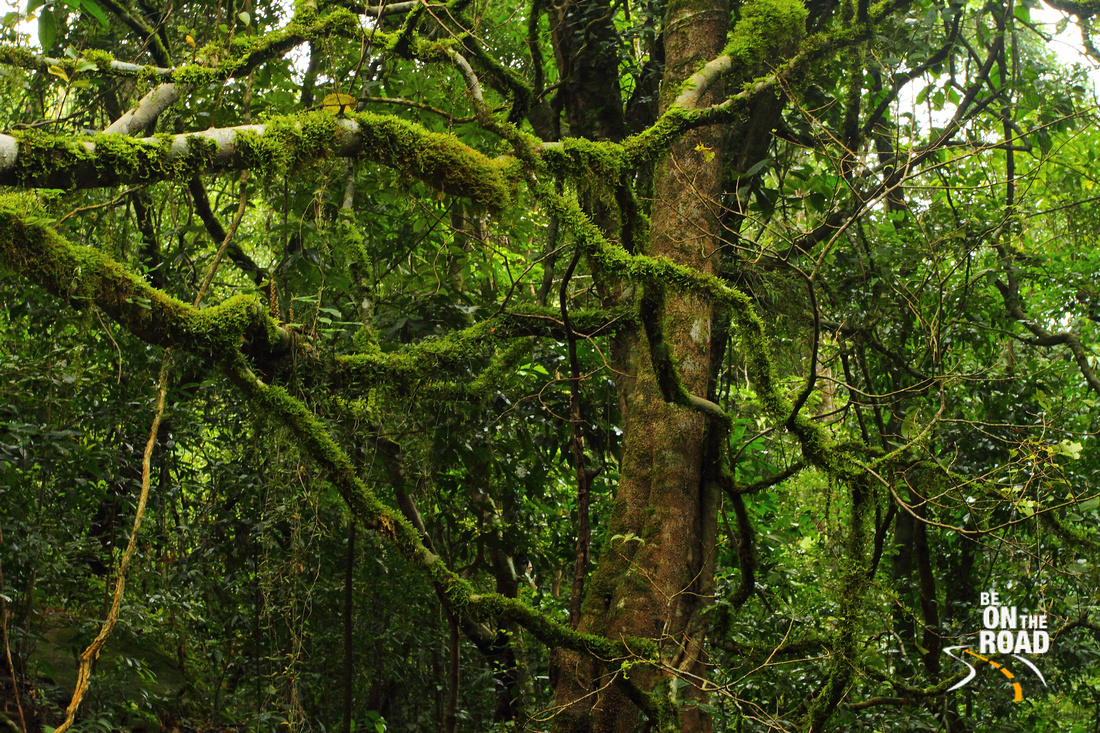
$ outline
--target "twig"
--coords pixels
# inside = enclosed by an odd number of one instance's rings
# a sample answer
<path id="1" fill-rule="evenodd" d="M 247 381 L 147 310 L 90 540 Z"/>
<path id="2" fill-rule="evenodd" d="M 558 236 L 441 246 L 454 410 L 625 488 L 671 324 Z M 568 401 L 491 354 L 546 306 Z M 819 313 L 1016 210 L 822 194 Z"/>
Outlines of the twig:
<path id="1" fill-rule="evenodd" d="M 158 379 L 157 400 L 149 437 L 143 455 L 142 466 L 141 489 L 129 540 L 120 563 L 110 610 L 97 636 L 80 655 L 76 685 L 63 723 L 55 729 L 55 733 L 64 733 L 72 727 L 76 713 L 90 684 L 92 667 L 117 622 L 125 587 L 126 576 L 136 548 L 138 534 L 145 510 L 150 489 L 151 461 L 164 413 L 171 365 L 172 349 L 164 353 Z M 246 172 L 241 172 L 240 203 L 235 218 L 206 274 L 194 300 L 193 307 L 198 308 L 222 258 L 241 222 L 247 207 Z"/>
<path id="2" fill-rule="evenodd" d="M 13 689 L 13 696 L 16 703 L 22 732 L 27 733 L 27 727 L 19 695 L 17 680 L 11 654 L 7 626 L 7 599 L 3 592 L 3 573 L 2 562 L 0 562 L 0 631 L 2 631 L 6 660 L 9 667 Z M 0 546 L 2 546 L 2 529 L 0 529 Z"/>

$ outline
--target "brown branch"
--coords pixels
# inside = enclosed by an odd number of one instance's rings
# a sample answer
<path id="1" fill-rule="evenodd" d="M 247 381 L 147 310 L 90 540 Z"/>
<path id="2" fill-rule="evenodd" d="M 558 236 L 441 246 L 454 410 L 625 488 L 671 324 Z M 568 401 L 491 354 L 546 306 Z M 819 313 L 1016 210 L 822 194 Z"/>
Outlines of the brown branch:
<path id="1" fill-rule="evenodd" d="M 210 205 L 206 190 L 200 178 L 194 177 L 188 183 L 188 188 L 195 206 L 195 210 L 214 242 L 226 242 L 226 232 L 217 218 Z M 226 254 L 233 263 L 250 277 L 256 285 L 261 285 L 267 277 L 266 271 L 257 264 L 243 250 L 238 242 L 231 240 Z"/>
<path id="2" fill-rule="evenodd" d="M 1001 293 L 1008 315 L 1023 326 L 1036 337 L 1014 336 L 1019 340 L 1030 345 L 1044 347 L 1063 345 L 1069 349 L 1083 377 L 1091 390 L 1100 395 L 1100 380 L 1088 362 L 1088 355 L 1076 334 L 1068 331 L 1052 332 L 1041 326 L 1028 317 L 1022 305 L 1014 275 L 1010 275 L 1010 285 L 998 280 L 993 283 Z M 1002 255 L 1006 254 L 1002 248 Z"/>
<path id="3" fill-rule="evenodd" d="M 560 284 L 559 297 L 562 319 L 566 334 L 570 373 L 570 407 L 571 447 L 577 483 L 577 533 L 574 556 L 574 574 L 569 604 L 570 626 L 575 629 L 579 627 L 589 555 L 590 533 L 590 519 L 589 512 L 591 481 L 595 474 L 590 474 L 585 466 L 585 450 L 580 396 L 581 374 L 576 345 L 577 339 L 569 318 L 568 305 L 568 287 L 583 250 L 577 247 Z"/>

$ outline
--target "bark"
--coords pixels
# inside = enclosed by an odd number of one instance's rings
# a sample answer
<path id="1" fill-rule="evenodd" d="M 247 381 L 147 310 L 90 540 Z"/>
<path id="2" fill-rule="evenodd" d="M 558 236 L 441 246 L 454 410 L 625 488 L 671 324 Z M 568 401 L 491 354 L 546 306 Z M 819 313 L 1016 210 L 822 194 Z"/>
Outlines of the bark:
<path id="1" fill-rule="evenodd" d="M 625 436 L 621 479 L 608 535 L 633 538 L 608 542 L 586 596 L 580 629 L 610 638 L 633 636 L 659 640 L 663 663 L 691 680 L 704 676 L 703 631 L 698 615 L 711 591 L 716 525 L 715 494 L 702 477 L 708 422 L 699 411 L 666 403 L 652 366 L 647 343 L 642 342 L 634 355 L 626 392 Z M 707 273 L 714 273 L 718 243 L 715 201 L 720 191 L 722 141 L 720 131 L 710 128 L 693 131 L 675 145 L 657 169 L 649 253 Z M 559 731 L 633 731 L 639 722 L 638 709 L 621 687 L 607 684 L 609 671 L 586 659 L 569 658 L 561 667 L 556 702 L 566 707 L 555 723 Z M 718 55 L 724 42 L 728 12 L 723 0 L 674 4 L 668 9 L 663 108 L 670 104 L 670 92 L 698 66 Z M 669 293 L 663 300 L 664 340 L 678 361 L 682 383 L 692 395 L 706 395 L 711 361 L 711 305 L 698 296 Z M 650 668 L 632 668 L 630 680 L 646 691 L 671 674 Z M 682 713 L 683 731 L 709 731 L 709 720 L 691 707 Z"/>

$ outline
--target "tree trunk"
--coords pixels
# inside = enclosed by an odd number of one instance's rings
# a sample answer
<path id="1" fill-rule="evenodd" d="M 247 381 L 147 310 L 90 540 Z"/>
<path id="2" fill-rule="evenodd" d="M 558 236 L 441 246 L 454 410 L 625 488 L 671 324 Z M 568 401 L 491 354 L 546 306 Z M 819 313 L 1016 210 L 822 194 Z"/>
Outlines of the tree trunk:
<path id="1" fill-rule="evenodd" d="M 656 380 L 644 336 L 631 360 L 626 395 L 625 432 L 621 479 L 608 535 L 628 537 L 608 542 L 587 591 L 580 629 L 617 639 L 627 635 L 660 640 L 664 662 L 681 672 L 683 680 L 698 680 L 704 675 L 703 630 L 698 614 L 712 592 L 716 511 L 716 493 L 702 480 L 707 424 L 703 414 L 665 402 Z M 695 131 L 676 144 L 657 169 L 648 253 L 712 274 L 718 260 L 717 214 L 721 180 L 722 135 L 714 128 Z M 636 708 L 596 663 L 570 656 L 560 668 L 556 702 L 564 707 L 555 726 L 558 731 L 634 731 L 640 717 Z M 670 3 L 666 23 L 663 109 L 674 97 L 680 82 L 723 49 L 729 12 L 723 0 Z M 698 298 L 670 292 L 664 299 L 663 323 L 666 341 L 676 359 L 684 386 L 693 394 L 706 396 L 711 362 L 711 305 Z M 710 731 L 709 719 L 689 707 L 681 716 L 684 731 Z M 653 689 L 660 680 L 656 670 L 633 668 L 629 675 L 643 690 Z M 687 697 L 698 697 L 693 687 L 670 681 L 672 690 L 688 689 Z"/>

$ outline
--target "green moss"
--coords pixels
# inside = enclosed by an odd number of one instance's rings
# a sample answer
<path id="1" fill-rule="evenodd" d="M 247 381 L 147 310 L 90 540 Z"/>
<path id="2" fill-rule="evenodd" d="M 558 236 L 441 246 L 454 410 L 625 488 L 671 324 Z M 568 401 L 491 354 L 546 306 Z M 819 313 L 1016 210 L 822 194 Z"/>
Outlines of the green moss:
<path id="1" fill-rule="evenodd" d="M 270 350 L 281 344 L 284 337 L 277 324 L 268 317 L 266 308 L 256 296 L 236 296 L 214 307 L 198 310 L 156 289 L 99 250 L 70 244 L 15 199 L 4 199 L 0 204 L 0 264 L 26 277 L 80 310 L 93 303 L 127 329 L 149 343 L 165 346 L 177 346 L 204 356 L 212 356 L 237 351 L 246 340 L 255 346 Z"/>
<path id="2" fill-rule="evenodd" d="M 186 139 L 187 144 L 186 151 L 172 160 L 168 169 L 163 172 L 167 178 L 178 180 L 188 179 L 213 167 L 215 158 L 218 152 L 217 143 L 212 139 L 199 135 L 189 135 Z M 173 143 L 173 136 L 165 134 L 156 136 L 162 151 L 167 151 Z"/>
<path id="3" fill-rule="evenodd" d="M 542 157 L 550 171 L 557 175 L 576 180 L 584 178 L 606 182 L 618 180 L 626 165 L 623 146 L 612 142 L 598 142 L 581 138 L 566 138 L 559 144 L 545 147 L 542 151 Z"/>
<path id="4" fill-rule="evenodd" d="M 18 181 L 39 180 L 61 170 L 68 170 L 94 159 L 94 153 L 86 146 L 66 138 L 53 136 L 33 130 L 19 130 L 11 132 L 18 142 L 18 153 L 13 172 Z M 62 185 L 54 187 L 67 187 Z"/>
<path id="5" fill-rule="evenodd" d="M 504 173 L 512 166 L 511 162 L 494 160 L 461 142 L 455 136 L 431 132 L 417 125 L 397 118 L 369 113 L 348 114 L 360 125 L 360 145 L 364 155 L 407 175 L 423 181 L 447 193 L 468 198 L 493 212 L 509 206 L 515 196 Z"/>
<path id="6" fill-rule="evenodd" d="M 173 135 L 158 135 L 153 141 L 138 139 L 129 136 L 100 134 L 83 140 L 52 136 L 33 131 L 15 131 L 14 135 L 20 145 L 13 173 L 14 178 L 24 185 L 48 186 L 58 188 L 121 181 L 139 181 L 188 178 L 210 167 L 217 151 L 214 141 L 198 136 L 188 136 L 186 151 L 181 154 L 172 152 Z"/>
<path id="7" fill-rule="evenodd" d="M 109 52 L 97 49 L 87 49 L 82 52 L 82 58 L 95 64 L 100 71 L 108 71 L 110 67 L 111 63 L 115 61 L 114 56 Z"/>
<path id="8" fill-rule="evenodd" d="M 801 0 L 754 0 L 743 7 L 740 19 L 735 26 L 728 43 L 723 53 L 731 57 L 737 71 L 744 79 L 758 75 L 768 63 L 774 65 L 782 58 L 795 52 L 805 33 L 807 11 Z"/>
<path id="9" fill-rule="evenodd" d="M 172 74 L 172 81 L 177 83 L 198 86 L 202 86 L 219 80 L 223 77 L 216 69 L 196 63 L 189 63 L 176 68 Z"/>
<path id="10" fill-rule="evenodd" d="M 4 44 L 0 46 L 0 64 L 29 69 L 33 69 L 38 68 L 43 65 L 40 58 L 34 53 L 26 48 Z"/>
<path id="11" fill-rule="evenodd" d="M 630 168 L 646 163 L 653 163 L 672 146 L 697 119 L 701 117 L 702 113 L 673 105 L 656 123 L 642 132 L 623 140 L 623 164 Z"/>
<path id="12" fill-rule="evenodd" d="M 150 145 L 125 135 L 110 135 L 100 134 L 92 138 L 92 142 L 95 146 L 95 162 L 98 169 L 112 172 L 122 177 L 134 177 L 139 179 L 146 176 L 162 174 L 164 151 L 163 145 Z"/>

